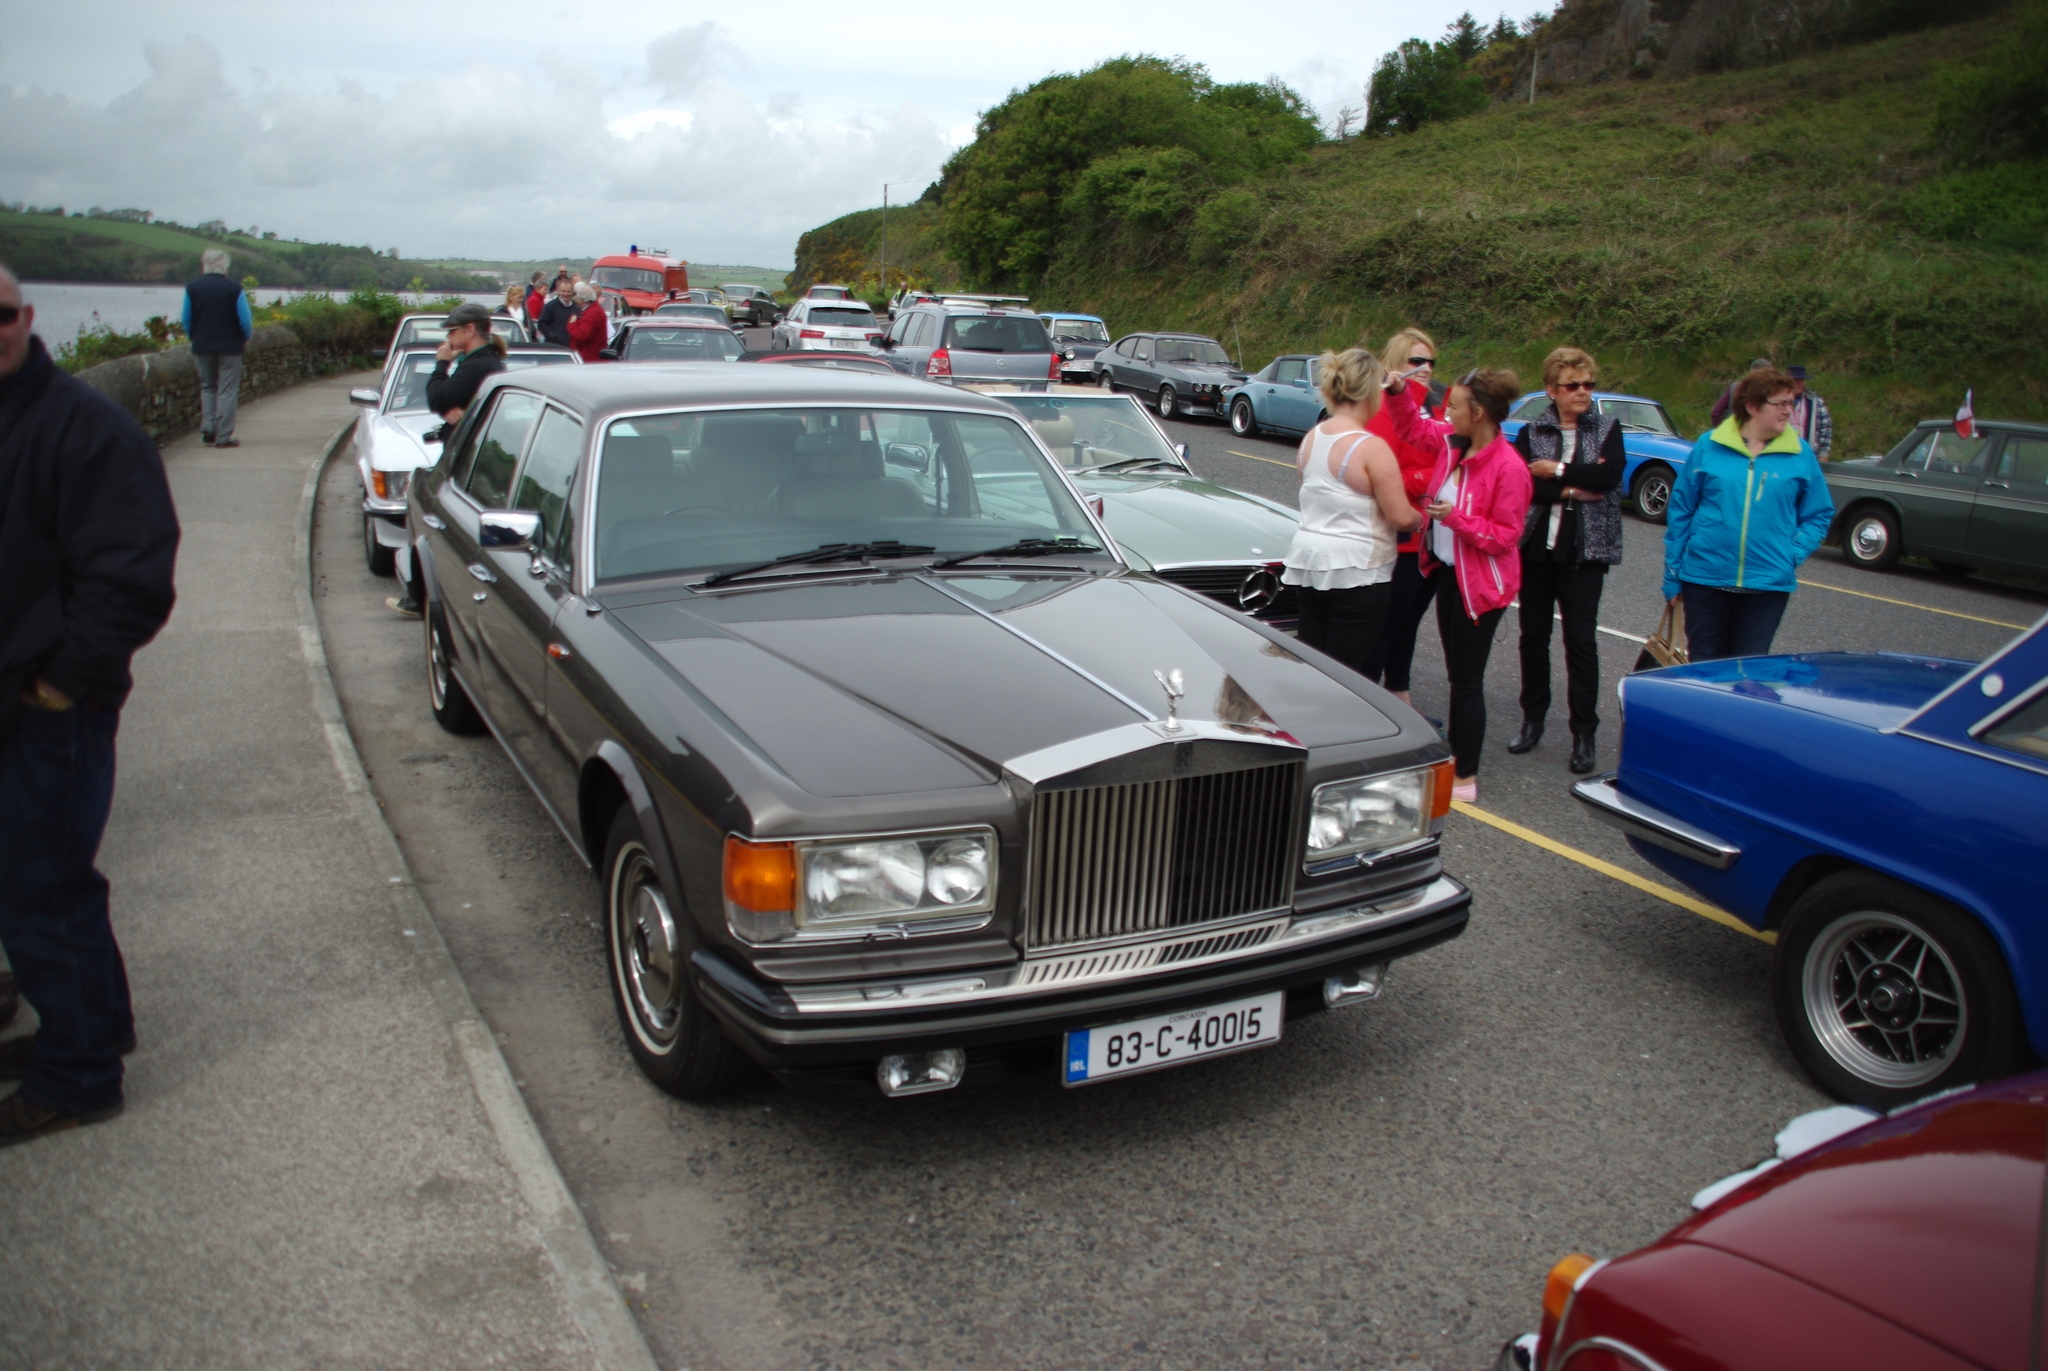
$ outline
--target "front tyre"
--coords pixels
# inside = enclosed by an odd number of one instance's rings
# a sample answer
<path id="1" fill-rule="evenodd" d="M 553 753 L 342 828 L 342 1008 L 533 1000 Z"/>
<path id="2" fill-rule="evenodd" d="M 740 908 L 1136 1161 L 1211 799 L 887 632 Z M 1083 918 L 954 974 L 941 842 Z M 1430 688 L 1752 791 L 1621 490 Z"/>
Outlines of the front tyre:
<path id="1" fill-rule="evenodd" d="M 458 735 L 476 735 L 485 731 L 485 726 L 473 703 L 452 671 L 453 656 L 447 633 L 444 610 L 430 601 L 422 614 L 430 708 L 437 723 L 447 732 Z"/>
<path id="2" fill-rule="evenodd" d="M 679 911 L 671 908 L 631 806 L 621 805 L 611 825 L 603 868 L 606 941 L 615 1006 L 630 1052 L 643 1073 L 664 1091 L 689 1100 L 730 1092 L 755 1075 L 753 1063 L 730 1042 L 689 986 L 689 940 Z"/>
<path id="3" fill-rule="evenodd" d="M 1235 435 L 1242 437 L 1250 437 L 1257 436 L 1259 429 L 1252 404 L 1249 399 L 1241 397 L 1232 403 L 1229 414 L 1230 428 Z"/>
<path id="4" fill-rule="evenodd" d="M 1673 479 L 1672 469 L 1660 464 L 1649 464 L 1637 477 L 1631 493 L 1637 513 L 1647 521 L 1660 526 L 1667 522 Z"/>
<path id="5" fill-rule="evenodd" d="M 365 513 L 364 518 L 364 547 L 367 566 L 372 575 L 380 577 L 393 577 L 396 573 L 396 549 L 383 546 L 377 536 L 377 516 Z"/>
<path id="6" fill-rule="evenodd" d="M 1850 563 L 1872 570 L 1884 570 L 1897 562 L 1903 550 L 1898 523 L 1885 508 L 1871 506 L 1853 512 L 1846 525 L 1842 540 L 1843 553 Z"/>
<path id="7" fill-rule="evenodd" d="M 1947 1089 L 2012 1073 L 2025 1062 L 2019 1007 L 2003 957 L 1993 939 L 1975 919 L 1944 901 L 1872 873 L 1851 870 L 1820 881 L 1796 902 L 1781 929 L 1773 967 L 1773 994 L 1779 1020 L 1793 1054 L 1819 1085 L 1839 1098 L 1883 1111 Z"/>
<path id="8" fill-rule="evenodd" d="M 1177 397 L 1171 385 L 1160 387 L 1156 401 L 1157 412 L 1162 419 L 1174 419 L 1178 413 Z"/>

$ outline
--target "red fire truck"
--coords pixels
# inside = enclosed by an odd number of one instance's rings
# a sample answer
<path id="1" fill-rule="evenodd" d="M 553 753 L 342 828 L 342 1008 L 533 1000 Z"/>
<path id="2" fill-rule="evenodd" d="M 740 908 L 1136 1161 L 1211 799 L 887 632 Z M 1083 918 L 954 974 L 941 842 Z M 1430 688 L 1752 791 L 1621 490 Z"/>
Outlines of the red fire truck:
<path id="1" fill-rule="evenodd" d="M 650 312 L 663 303 L 689 289 L 687 262 L 669 256 L 659 250 L 643 250 L 634 244 L 627 254 L 601 257 L 594 263 L 590 273 L 590 282 L 597 291 L 608 316 L 613 319 Z"/>

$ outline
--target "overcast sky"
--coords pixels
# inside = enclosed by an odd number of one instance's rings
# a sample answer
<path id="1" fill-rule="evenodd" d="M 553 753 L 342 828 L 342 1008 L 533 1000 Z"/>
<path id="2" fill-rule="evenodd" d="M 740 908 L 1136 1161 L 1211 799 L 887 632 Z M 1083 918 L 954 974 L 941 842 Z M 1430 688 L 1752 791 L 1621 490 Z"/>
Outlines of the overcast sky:
<path id="1" fill-rule="evenodd" d="M 1376 57 L 1408 36 L 1438 37 L 1462 0 L 1420 0 L 1412 5 L 1304 4 L 1278 12 L 1208 0 L 1077 5 L 780 0 L 751 6 L 507 0 L 494 4 L 353 0 L 327 5 L 239 0 L 177 6 L 153 0 L 11 4 L 0 48 L 0 202 L 146 208 L 188 224 L 215 218 L 303 239 L 399 247 L 407 257 L 525 258 L 620 251 L 633 241 L 700 261 L 788 267 L 799 232 L 880 200 L 885 179 L 893 202 L 920 194 L 985 109 L 1041 77 L 1135 51 L 1187 57 L 1224 82 L 1281 77 L 1328 115 L 1357 104 Z"/>

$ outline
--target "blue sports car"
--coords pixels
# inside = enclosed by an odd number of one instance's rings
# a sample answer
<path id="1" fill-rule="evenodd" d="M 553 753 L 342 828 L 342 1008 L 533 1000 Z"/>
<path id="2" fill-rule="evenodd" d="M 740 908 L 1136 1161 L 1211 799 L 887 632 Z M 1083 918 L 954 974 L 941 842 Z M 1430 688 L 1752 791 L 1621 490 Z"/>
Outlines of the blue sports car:
<path id="1" fill-rule="evenodd" d="M 1792 1053 L 1827 1091 L 1878 1109 L 2022 1069 L 2031 1051 L 2048 1058 L 2048 620 L 2047 616 L 1983 664 L 1889 654 L 1814 653 L 1719 660 L 1636 674 L 1622 681 L 1624 728 L 1619 772 L 1575 784 L 1574 795 L 1625 835 L 1639 855 L 1776 941 L 1772 993 Z"/>
<path id="2" fill-rule="evenodd" d="M 1652 523 L 1664 524 L 1676 470 L 1686 463 L 1694 441 L 1682 436 L 1660 401 L 1617 393 L 1595 392 L 1595 401 L 1599 411 L 1617 416 L 1622 422 L 1627 459 L 1622 488 L 1624 495 L 1633 501 L 1638 514 Z M 1523 422 L 1543 412 L 1552 403 L 1546 393 L 1539 391 L 1520 397 L 1501 431 L 1511 440 L 1520 432 Z"/>
<path id="3" fill-rule="evenodd" d="M 1233 433 L 1246 438 L 1263 432 L 1298 437 L 1319 422 L 1327 413 L 1317 387 L 1320 377 L 1319 355 L 1291 354 L 1276 357 L 1260 372 L 1226 392 L 1222 404 Z"/>

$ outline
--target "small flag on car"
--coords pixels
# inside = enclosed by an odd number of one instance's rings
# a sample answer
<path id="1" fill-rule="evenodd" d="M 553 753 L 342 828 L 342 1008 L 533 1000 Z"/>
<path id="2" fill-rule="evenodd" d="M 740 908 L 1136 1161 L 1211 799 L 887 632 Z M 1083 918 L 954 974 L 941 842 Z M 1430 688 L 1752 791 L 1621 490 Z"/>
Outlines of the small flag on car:
<path id="1" fill-rule="evenodd" d="M 1955 414 L 1955 431 L 1958 436 L 1966 439 L 1974 437 L 1973 389 L 1967 390 L 1965 401 Z"/>

